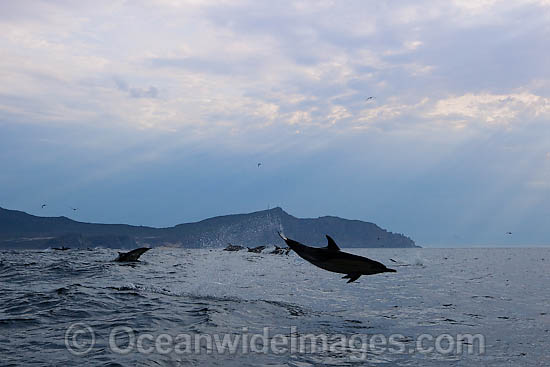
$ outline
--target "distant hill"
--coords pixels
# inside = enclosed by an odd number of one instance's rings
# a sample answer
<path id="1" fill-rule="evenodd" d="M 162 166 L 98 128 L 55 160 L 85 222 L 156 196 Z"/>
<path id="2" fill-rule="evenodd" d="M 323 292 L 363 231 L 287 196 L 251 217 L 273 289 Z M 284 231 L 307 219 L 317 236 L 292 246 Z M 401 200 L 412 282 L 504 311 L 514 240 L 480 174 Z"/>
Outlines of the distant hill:
<path id="1" fill-rule="evenodd" d="M 68 247 L 92 247 L 99 246 L 115 248 L 128 248 L 138 246 L 178 246 L 187 248 L 220 247 L 229 243 L 251 247 L 261 245 L 283 245 L 282 241 L 277 234 L 279 230 L 289 237 L 313 246 L 322 246 L 326 244 L 325 234 L 330 234 L 341 247 L 374 247 L 397 248 L 416 247 L 414 241 L 403 235 L 389 232 L 372 223 L 329 216 L 308 219 L 296 218 L 278 207 L 273 209 L 244 214 L 238 214 L 215 217 L 192 223 L 182 224 L 166 228 L 158 228 L 117 224 L 102 224 L 78 222 L 65 217 L 41 217 L 28 214 L 24 212 L 0 208 L 0 248 L 45 248 L 61 244 Z"/>

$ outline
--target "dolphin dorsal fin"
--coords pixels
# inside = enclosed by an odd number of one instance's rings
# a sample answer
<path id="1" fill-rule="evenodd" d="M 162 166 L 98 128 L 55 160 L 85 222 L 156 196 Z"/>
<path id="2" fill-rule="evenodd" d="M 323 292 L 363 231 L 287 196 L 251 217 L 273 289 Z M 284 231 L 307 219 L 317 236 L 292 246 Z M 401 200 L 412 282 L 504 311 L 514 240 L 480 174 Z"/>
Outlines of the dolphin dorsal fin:
<path id="1" fill-rule="evenodd" d="M 328 250 L 335 251 L 340 251 L 340 249 L 332 238 L 328 235 L 326 235 L 327 241 L 328 239 L 328 244 L 327 246 Z"/>

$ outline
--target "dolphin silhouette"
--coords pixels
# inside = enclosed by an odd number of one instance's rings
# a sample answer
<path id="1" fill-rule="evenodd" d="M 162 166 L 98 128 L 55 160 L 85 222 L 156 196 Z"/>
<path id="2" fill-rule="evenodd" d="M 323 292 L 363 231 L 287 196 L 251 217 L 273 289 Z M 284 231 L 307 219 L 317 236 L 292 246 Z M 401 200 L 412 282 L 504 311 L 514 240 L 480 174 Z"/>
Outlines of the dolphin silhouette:
<path id="1" fill-rule="evenodd" d="M 147 248 L 143 247 L 143 248 L 134 249 L 134 250 L 124 253 L 119 251 L 119 255 L 115 261 L 120 262 L 131 262 L 138 261 L 139 257 L 144 253 L 149 250 L 151 248 Z"/>
<path id="2" fill-rule="evenodd" d="M 250 252 L 257 253 L 261 253 L 266 247 L 267 246 L 258 246 L 253 248 L 247 247 L 249 253 Z"/>
<path id="3" fill-rule="evenodd" d="M 362 275 L 371 275 L 386 272 L 396 272 L 396 270 L 388 268 L 381 263 L 364 257 L 340 251 L 340 249 L 332 238 L 328 235 L 326 235 L 328 242 L 327 247 L 321 248 L 310 247 L 288 238 L 279 233 L 279 235 L 291 249 L 295 251 L 300 257 L 316 266 L 325 270 L 342 274 L 346 274 L 342 279 L 349 279 L 347 283 L 355 281 Z"/>

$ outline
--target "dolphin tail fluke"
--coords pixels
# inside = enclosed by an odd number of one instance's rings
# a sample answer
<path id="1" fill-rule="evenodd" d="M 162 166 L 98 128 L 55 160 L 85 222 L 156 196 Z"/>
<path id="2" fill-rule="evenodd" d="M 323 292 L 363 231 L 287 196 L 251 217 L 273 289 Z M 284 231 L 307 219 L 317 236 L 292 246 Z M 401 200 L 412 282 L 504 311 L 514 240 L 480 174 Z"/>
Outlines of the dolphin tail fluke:
<path id="1" fill-rule="evenodd" d="M 352 274 L 348 274 L 343 277 L 342 279 L 350 279 L 346 282 L 349 283 L 356 281 L 361 275 L 362 274 L 353 273 Z"/>

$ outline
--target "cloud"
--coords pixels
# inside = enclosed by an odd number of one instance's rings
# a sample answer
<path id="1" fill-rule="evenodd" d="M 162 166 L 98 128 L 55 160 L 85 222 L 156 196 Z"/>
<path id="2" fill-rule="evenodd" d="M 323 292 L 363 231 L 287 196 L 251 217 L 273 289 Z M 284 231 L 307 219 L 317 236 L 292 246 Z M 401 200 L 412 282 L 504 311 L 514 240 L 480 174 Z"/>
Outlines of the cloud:
<path id="1" fill-rule="evenodd" d="M 118 89 L 122 91 L 127 92 L 131 97 L 136 98 L 157 98 L 158 94 L 158 90 L 156 87 L 152 86 L 145 88 L 129 87 L 127 83 L 123 80 L 118 78 L 114 78 L 114 81 Z"/>
<path id="2" fill-rule="evenodd" d="M 437 101 L 433 109 L 425 114 L 429 117 L 457 119 L 465 122 L 478 122 L 490 124 L 505 125 L 513 123 L 526 123 L 533 119 L 550 117 L 550 98 L 538 96 L 531 93 L 523 92 L 524 93 L 504 94 L 475 94 L 469 93 L 461 96 L 451 97 Z"/>
<path id="3" fill-rule="evenodd" d="M 236 134 L 246 134 L 254 123 L 257 129 L 302 125 L 306 132 L 337 124 L 341 132 L 381 121 L 395 129 L 409 129 L 414 125 L 426 126 L 426 118 L 448 118 L 461 115 L 471 119 L 507 121 L 520 113 L 526 102 L 510 102 L 505 108 L 495 101 L 478 102 L 490 95 L 500 96 L 518 94 L 515 90 L 524 88 L 527 94 L 537 94 L 527 87 L 533 80 L 528 72 L 515 73 L 515 77 L 507 78 L 509 86 L 494 85 L 489 88 L 481 75 L 485 70 L 470 66 L 480 59 L 456 55 L 482 54 L 471 49 L 471 40 L 500 40 L 493 36 L 506 27 L 501 19 L 514 19 L 510 11 L 520 9 L 531 14 L 540 4 L 526 2 L 515 5 L 492 1 L 481 3 L 459 2 L 427 6 L 424 2 L 394 6 L 351 2 L 339 5 L 329 1 L 312 3 L 292 1 L 270 4 L 247 1 L 220 3 L 192 1 L 150 3 L 146 1 L 97 7 L 60 2 L 39 2 L 36 11 L 25 12 L 25 5 L 11 5 L 4 10 L 16 16 L 1 18 L 0 29 L 6 35 L 1 42 L 7 54 L 0 62 L 1 94 L 27 99 L 28 105 L 21 109 L 4 99 L 4 112 L 37 122 L 56 120 L 90 122 L 107 118 L 138 128 L 207 131 L 217 134 L 225 129 Z M 519 29 L 505 46 L 537 43 L 537 36 Z M 376 105 L 365 108 L 363 101 L 366 95 L 377 95 Z M 463 28 L 489 27 L 493 28 L 475 36 Z M 495 17 L 481 20 L 482 9 L 492 9 Z M 109 90 L 113 75 L 117 75 L 116 88 L 122 95 Z M 431 111 L 426 111 L 428 104 L 417 105 L 426 99 L 436 104 Z M 504 78 L 489 71 L 485 80 Z M 405 125 L 399 120 L 408 116 L 416 117 Z M 477 17 L 465 23 L 468 11 Z M 487 66 L 499 55 L 483 60 Z M 465 39 L 449 46 L 449 40 Z M 527 70 L 543 70 L 541 65 Z M 466 61 L 467 68 L 456 67 Z M 456 97 L 440 98 L 442 94 Z"/>

